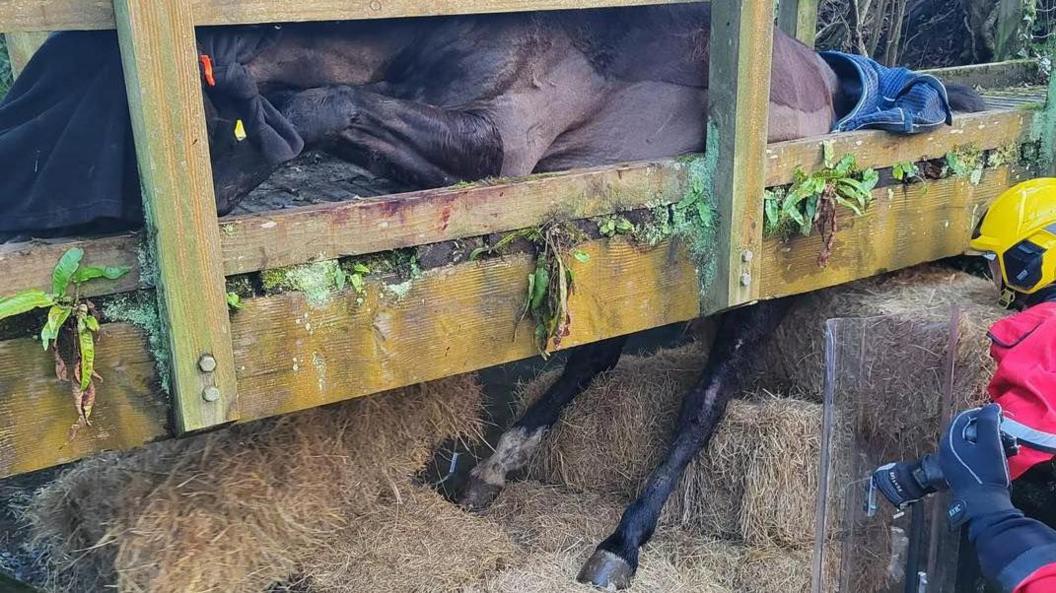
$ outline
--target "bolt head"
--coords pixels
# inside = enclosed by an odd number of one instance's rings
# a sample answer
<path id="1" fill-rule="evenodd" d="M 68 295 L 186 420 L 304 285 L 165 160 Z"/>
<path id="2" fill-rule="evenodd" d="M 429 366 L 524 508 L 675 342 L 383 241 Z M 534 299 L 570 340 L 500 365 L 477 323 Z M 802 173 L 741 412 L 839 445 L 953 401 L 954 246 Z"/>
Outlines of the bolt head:
<path id="1" fill-rule="evenodd" d="M 213 356 L 209 354 L 204 354 L 199 360 L 198 364 L 201 371 L 206 372 L 213 372 L 217 367 L 217 362 Z"/>
<path id="2" fill-rule="evenodd" d="M 754 257 L 754 253 L 750 250 L 745 250 L 742 254 L 742 262 L 747 263 L 753 262 Z"/>
<path id="3" fill-rule="evenodd" d="M 747 273 L 743 273 L 740 278 L 740 282 L 743 287 L 747 287 L 751 285 L 752 279 L 751 274 Z"/>
<path id="4" fill-rule="evenodd" d="M 203 392 L 202 396 L 205 401 L 210 403 L 218 401 L 222 395 L 218 387 L 212 386 L 206 388 Z"/>

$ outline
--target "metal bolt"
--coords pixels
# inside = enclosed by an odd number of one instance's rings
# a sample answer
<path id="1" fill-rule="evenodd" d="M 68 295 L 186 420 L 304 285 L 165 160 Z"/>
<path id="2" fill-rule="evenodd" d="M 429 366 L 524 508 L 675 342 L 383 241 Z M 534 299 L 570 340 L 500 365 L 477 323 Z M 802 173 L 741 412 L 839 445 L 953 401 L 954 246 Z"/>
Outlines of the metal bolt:
<path id="1" fill-rule="evenodd" d="M 206 388 L 203 392 L 202 397 L 207 402 L 215 402 L 219 400 L 221 396 L 220 389 L 214 386 Z"/>
<path id="2" fill-rule="evenodd" d="M 214 372 L 217 366 L 217 362 L 214 357 L 209 354 L 203 354 L 199 360 L 198 364 L 201 371 L 206 372 Z"/>
<path id="3" fill-rule="evenodd" d="M 740 282 L 743 287 L 747 287 L 751 285 L 752 278 L 750 273 L 745 272 L 741 275 Z"/>
<path id="4" fill-rule="evenodd" d="M 754 253 L 750 250 L 745 250 L 742 254 L 741 258 L 743 263 L 751 263 L 754 258 Z"/>

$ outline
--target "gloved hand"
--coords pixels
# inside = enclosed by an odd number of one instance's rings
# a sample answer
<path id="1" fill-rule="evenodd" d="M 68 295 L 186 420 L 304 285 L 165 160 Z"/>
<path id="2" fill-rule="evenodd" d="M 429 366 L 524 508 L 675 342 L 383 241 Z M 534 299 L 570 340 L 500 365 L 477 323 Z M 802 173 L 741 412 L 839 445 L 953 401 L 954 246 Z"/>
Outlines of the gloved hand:
<path id="1" fill-rule="evenodd" d="M 1001 409 L 997 404 L 990 404 L 979 409 L 962 412 L 951 421 L 940 443 L 940 462 L 943 473 L 950 487 L 953 499 L 948 511 L 948 516 L 951 526 L 955 528 L 972 519 L 984 515 L 1013 509 L 1010 497 L 1010 480 L 1007 463 L 1000 435 Z"/>

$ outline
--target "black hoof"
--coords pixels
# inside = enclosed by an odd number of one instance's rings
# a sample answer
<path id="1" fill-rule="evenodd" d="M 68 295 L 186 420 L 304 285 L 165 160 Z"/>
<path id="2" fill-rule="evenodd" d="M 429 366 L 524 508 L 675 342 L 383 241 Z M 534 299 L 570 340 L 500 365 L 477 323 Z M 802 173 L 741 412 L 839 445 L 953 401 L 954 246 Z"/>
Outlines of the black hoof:
<path id="1" fill-rule="evenodd" d="M 496 499 L 502 490 L 502 486 L 493 485 L 486 482 L 475 477 L 471 477 L 458 500 L 460 506 L 469 511 L 475 512 L 485 510 Z"/>
<path id="2" fill-rule="evenodd" d="M 599 549 L 595 551 L 582 568 L 577 578 L 580 583 L 589 584 L 606 590 L 621 590 L 630 587 L 635 572 L 629 563 L 619 556 L 611 552 Z"/>

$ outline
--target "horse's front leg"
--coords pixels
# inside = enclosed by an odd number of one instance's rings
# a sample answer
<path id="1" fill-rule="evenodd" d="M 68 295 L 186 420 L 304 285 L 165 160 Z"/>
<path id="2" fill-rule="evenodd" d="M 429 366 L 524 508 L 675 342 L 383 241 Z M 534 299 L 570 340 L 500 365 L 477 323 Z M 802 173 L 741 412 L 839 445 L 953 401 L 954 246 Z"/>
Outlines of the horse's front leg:
<path id="1" fill-rule="evenodd" d="M 483 106 L 478 109 L 447 109 L 423 103 L 390 97 L 375 90 L 385 87 L 377 85 L 371 88 L 343 86 L 322 87 L 299 92 L 285 99 L 281 110 L 302 136 L 309 147 L 318 147 L 380 175 L 423 189 L 438 187 L 500 175 L 503 167 L 504 146 L 499 130 Z"/>
<path id="2" fill-rule="evenodd" d="M 508 473 L 525 467 L 546 434 L 558 419 L 562 409 L 587 387 L 598 374 L 616 366 L 627 337 L 618 337 L 576 348 L 572 353 L 559 379 L 535 402 L 529 407 L 518 421 L 502 435 L 493 453 L 473 469 L 469 480 L 459 499 L 461 505 L 471 510 L 482 510 L 495 499 L 505 485 Z"/>
<path id="3" fill-rule="evenodd" d="M 615 532 L 602 542 L 581 570 L 577 580 L 603 588 L 615 587 L 620 590 L 629 586 L 638 566 L 639 548 L 651 539 L 665 502 L 676 487 L 688 463 L 706 446 L 723 416 L 728 402 L 738 390 L 751 362 L 751 356 L 779 324 L 790 304 L 788 299 L 771 301 L 725 313 L 720 321 L 711 355 L 701 378 L 684 399 L 672 443 L 666 456 L 650 477 L 640 496 L 625 511 Z"/>

